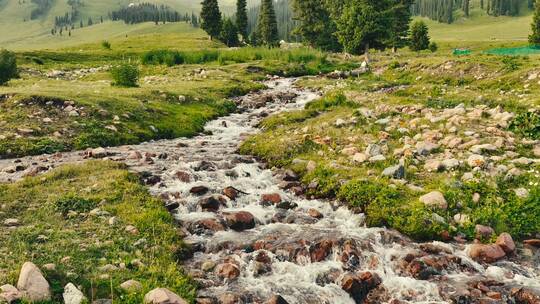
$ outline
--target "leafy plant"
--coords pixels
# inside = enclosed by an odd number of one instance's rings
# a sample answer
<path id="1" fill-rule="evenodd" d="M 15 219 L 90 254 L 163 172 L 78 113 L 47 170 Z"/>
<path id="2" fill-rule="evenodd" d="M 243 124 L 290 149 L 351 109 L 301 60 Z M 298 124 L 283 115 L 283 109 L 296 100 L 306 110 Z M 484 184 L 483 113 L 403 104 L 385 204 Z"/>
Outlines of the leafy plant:
<path id="1" fill-rule="evenodd" d="M 438 50 L 438 46 L 436 42 L 431 42 L 429 45 L 429 50 L 433 53 L 434 53 Z"/>
<path id="2" fill-rule="evenodd" d="M 102 41 L 101 46 L 105 49 L 109 50 L 111 49 L 111 45 L 110 42 L 107 41 L 107 40 L 103 40 L 105 41 Z"/>
<path id="3" fill-rule="evenodd" d="M 95 208 L 97 203 L 93 201 L 79 197 L 73 194 L 69 194 L 60 198 L 54 202 L 55 210 L 62 213 L 64 216 L 67 215 L 69 211 L 73 211 L 81 213 L 82 212 L 87 212 Z"/>
<path id="4" fill-rule="evenodd" d="M 125 87 L 138 87 L 137 83 L 140 75 L 140 72 L 137 66 L 132 64 L 123 64 L 116 67 L 111 70 L 111 75 L 114 81 L 114 85 Z"/>
<path id="5" fill-rule="evenodd" d="M 530 112 L 526 112 L 518 114 L 512 121 L 509 127 L 510 130 L 522 136 L 529 137 L 535 139 L 540 139 L 540 111 L 532 111 Z"/>
<path id="6" fill-rule="evenodd" d="M 501 60 L 504 66 L 503 69 L 506 71 L 510 72 L 518 70 L 521 65 L 517 57 L 509 56 L 504 56 Z"/>

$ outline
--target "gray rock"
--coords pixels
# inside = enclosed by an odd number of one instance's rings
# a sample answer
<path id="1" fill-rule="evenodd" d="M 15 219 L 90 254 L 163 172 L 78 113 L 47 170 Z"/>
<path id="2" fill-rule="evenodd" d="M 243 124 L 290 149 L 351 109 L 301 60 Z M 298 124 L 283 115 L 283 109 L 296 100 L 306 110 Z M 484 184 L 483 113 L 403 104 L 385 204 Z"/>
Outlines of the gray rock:
<path id="1" fill-rule="evenodd" d="M 405 177 L 405 167 L 402 165 L 398 165 L 390 167 L 389 167 L 383 170 L 382 175 L 388 177 L 396 179 L 404 179 Z"/>
<path id="2" fill-rule="evenodd" d="M 15 287 L 9 284 L 4 284 L 6 285 L 0 286 L 0 303 L 5 303 L 3 302 L 10 303 L 18 303 L 22 298 L 22 294 Z"/>
<path id="3" fill-rule="evenodd" d="M 11 218 L 7 218 L 9 219 L 4 220 L 3 225 L 4 223 L 4 227 L 5 226 L 11 227 L 18 226 L 20 225 L 20 223 L 18 219 Z"/>
<path id="4" fill-rule="evenodd" d="M 420 197 L 419 200 L 427 206 L 429 207 L 433 207 L 445 210 L 449 207 L 442 193 L 438 191 L 434 191 Z"/>
<path id="5" fill-rule="evenodd" d="M 371 157 L 381 155 L 382 153 L 382 149 L 379 145 L 373 144 L 369 144 L 366 149 L 365 152 L 365 154 Z"/>
<path id="6" fill-rule="evenodd" d="M 471 154 L 473 155 L 470 155 L 467 161 L 467 163 L 471 168 L 480 167 L 480 168 L 485 166 L 486 162 L 485 158 L 481 155 L 475 154 Z"/>
<path id="7" fill-rule="evenodd" d="M 70 283 L 68 283 L 64 288 L 63 298 L 65 304 L 77 304 L 86 303 L 87 299 L 84 295 L 74 284 Z"/>
<path id="8" fill-rule="evenodd" d="M 120 288 L 127 292 L 132 293 L 140 291 L 144 288 L 143 287 L 141 283 L 135 280 L 131 279 L 127 281 L 126 281 L 121 284 L 120 283 Z"/>
<path id="9" fill-rule="evenodd" d="M 432 152 L 440 147 L 440 145 L 434 143 L 423 141 L 422 142 L 418 142 L 415 147 L 416 147 L 416 150 L 417 154 L 422 155 L 428 155 L 432 153 Z"/>
<path id="10" fill-rule="evenodd" d="M 49 283 L 47 281 L 44 277 L 40 270 L 33 262 L 27 262 L 23 264 L 21 269 L 17 285 L 17 287 L 23 295 L 23 299 L 32 302 L 47 301 L 51 299 L 51 295 Z"/>

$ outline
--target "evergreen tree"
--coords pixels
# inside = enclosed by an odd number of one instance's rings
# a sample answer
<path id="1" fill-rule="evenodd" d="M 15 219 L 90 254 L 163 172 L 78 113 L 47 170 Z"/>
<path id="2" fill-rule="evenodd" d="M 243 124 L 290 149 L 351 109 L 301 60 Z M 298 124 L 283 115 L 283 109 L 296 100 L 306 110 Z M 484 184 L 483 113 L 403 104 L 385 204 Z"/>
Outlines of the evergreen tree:
<path id="1" fill-rule="evenodd" d="M 93 25 L 93 21 L 91 17 L 89 17 L 87 25 L 90 26 L 92 26 Z"/>
<path id="2" fill-rule="evenodd" d="M 322 49 L 328 51 L 341 51 L 341 46 L 336 36 L 337 27 L 334 21 L 331 17 L 327 5 L 326 0 L 293 0 L 292 5 L 295 19 L 300 21 L 294 32 L 302 37 L 304 41 L 313 47 Z"/>
<path id="3" fill-rule="evenodd" d="M 395 0 L 395 2 L 391 9 L 391 16 L 392 20 L 389 35 L 389 46 L 391 46 L 394 52 L 399 48 L 406 46 L 408 38 L 409 27 L 411 19 L 411 6 L 414 2 L 414 0 Z"/>
<path id="4" fill-rule="evenodd" d="M 529 42 L 534 45 L 539 46 L 540 46 L 540 1 L 538 0 L 537 1 L 535 6 L 535 10 L 533 18 L 532 29 L 532 33 L 529 37 Z"/>
<path id="5" fill-rule="evenodd" d="M 201 15 L 202 21 L 201 28 L 207 32 L 211 39 L 219 36 L 221 32 L 221 15 L 219 7 L 217 0 L 203 0 L 202 5 Z"/>
<path id="6" fill-rule="evenodd" d="M 191 23 L 193 27 L 198 28 L 199 26 L 199 24 L 197 16 L 193 13 L 192 14 L 191 19 Z"/>
<path id="7" fill-rule="evenodd" d="M 80 28 L 83 28 L 84 24 L 83 26 L 83 22 L 81 19 L 80 24 Z"/>
<path id="8" fill-rule="evenodd" d="M 222 21 L 222 28 L 220 37 L 222 37 L 219 39 L 229 47 L 234 47 L 239 45 L 238 35 L 238 31 L 236 26 L 233 21 L 229 18 L 227 18 Z"/>
<path id="9" fill-rule="evenodd" d="M 272 0 L 262 0 L 262 2 L 258 20 L 256 32 L 257 40 L 258 44 L 263 45 L 270 47 L 276 47 L 279 43 L 279 37 L 276 16 Z"/>
<path id="10" fill-rule="evenodd" d="M 428 28 L 426 24 L 422 21 L 417 21 L 411 26 L 410 45 L 411 50 L 416 51 L 424 50 L 429 48 L 430 40 L 428 33 Z"/>
<path id="11" fill-rule="evenodd" d="M 383 49 L 387 46 L 390 36 L 391 29 L 389 26 L 392 22 L 392 8 L 395 0 L 343 0 L 336 10 L 332 13 L 336 16 L 337 32 L 338 39 L 343 46 L 345 51 L 352 54 L 359 54 L 364 53 L 366 56 L 365 61 L 369 62 L 369 48 Z"/>
<path id="12" fill-rule="evenodd" d="M 242 37 L 243 41 L 246 41 L 248 38 L 248 24 L 247 5 L 246 0 L 237 0 L 236 21 L 236 25 L 238 32 Z"/>

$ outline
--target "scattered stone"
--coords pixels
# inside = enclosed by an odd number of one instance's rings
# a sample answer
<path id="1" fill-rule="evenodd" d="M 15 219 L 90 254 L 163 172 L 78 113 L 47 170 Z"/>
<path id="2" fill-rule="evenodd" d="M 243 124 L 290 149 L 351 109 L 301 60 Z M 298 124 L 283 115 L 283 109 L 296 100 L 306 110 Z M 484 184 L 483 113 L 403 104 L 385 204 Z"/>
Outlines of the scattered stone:
<path id="1" fill-rule="evenodd" d="M 42 274 L 40 270 L 34 263 L 30 262 L 26 262 L 22 266 L 18 280 L 17 286 L 18 290 L 22 293 L 24 299 L 31 302 L 49 301 L 51 298 L 51 294 L 49 284 Z"/>
<path id="2" fill-rule="evenodd" d="M 438 191 L 434 191 L 420 197 L 419 200 L 427 206 L 430 207 L 434 207 L 445 210 L 449 207 L 442 193 Z"/>
<path id="3" fill-rule="evenodd" d="M 165 288 L 157 288 L 145 294 L 144 301 L 145 304 L 188 304 L 189 302 L 169 290 Z"/>
<path id="4" fill-rule="evenodd" d="M 273 295 L 269 300 L 264 303 L 267 304 L 288 304 L 288 303 L 282 296 L 278 295 Z"/>
<path id="5" fill-rule="evenodd" d="M 76 286 L 71 283 L 68 283 L 64 288 L 63 298 L 65 304 L 76 304 L 87 303 L 87 299 L 84 295 Z"/>
<path id="6" fill-rule="evenodd" d="M 492 227 L 481 225 L 476 225 L 475 228 L 476 238 L 481 239 L 489 239 L 495 233 Z"/>
<path id="7" fill-rule="evenodd" d="M 275 205 L 281 203 L 282 201 L 281 195 L 277 193 L 273 193 L 271 194 L 263 194 L 261 198 L 261 203 L 264 204 L 271 204 Z"/>
<path id="8" fill-rule="evenodd" d="M 467 163 L 469 166 L 473 168 L 478 167 L 483 168 L 486 162 L 485 158 L 482 155 L 474 154 L 468 157 Z"/>
<path id="9" fill-rule="evenodd" d="M 18 226 L 20 225 L 20 221 L 17 219 L 13 218 L 9 218 L 5 220 L 4 220 L 3 224 L 5 225 L 3 226 L 12 227 Z"/>
<path id="10" fill-rule="evenodd" d="M 225 199 L 222 197 L 218 195 L 214 195 L 200 199 L 198 203 L 201 207 L 203 211 L 216 212 L 218 211 L 221 206 L 225 204 Z"/>
<path id="11" fill-rule="evenodd" d="M 22 293 L 13 286 L 9 284 L 5 284 L 5 285 L 0 286 L 0 303 L 2 303 L 7 302 L 8 304 L 13 303 L 18 303 L 22 298 Z"/>
<path id="12" fill-rule="evenodd" d="M 209 188 L 205 186 L 195 186 L 190 189 L 190 193 L 196 195 L 201 196 L 209 192 Z"/>
<path id="13" fill-rule="evenodd" d="M 135 226 L 131 225 L 128 225 L 125 227 L 125 231 L 133 235 L 137 235 L 139 232 L 137 228 Z"/>
<path id="14" fill-rule="evenodd" d="M 216 266 L 216 263 L 210 260 L 209 261 L 205 261 L 201 266 L 201 270 L 205 271 L 206 272 L 212 271 Z"/>
<path id="15" fill-rule="evenodd" d="M 366 154 L 362 153 L 355 153 L 352 158 L 353 162 L 358 163 L 363 163 L 367 161 L 368 160 L 368 156 Z"/>
<path id="16" fill-rule="evenodd" d="M 366 149 L 365 152 L 365 153 L 368 157 L 372 157 L 377 156 L 382 154 L 382 149 L 379 145 L 373 144 L 369 144 Z"/>
<path id="17" fill-rule="evenodd" d="M 223 194 L 227 197 L 232 200 L 236 200 L 237 196 L 238 197 L 241 192 L 237 189 L 233 187 L 227 187 L 223 190 Z"/>
<path id="18" fill-rule="evenodd" d="M 398 165 L 390 167 L 389 167 L 383 170 L 382 175 L 388 177 L 396 179 L 404 179 L 405 177 L 405 167 L 402 165 Z"/>
<path id="19" fill-rule="evenodd" d="M 120 288 L 127 292 L 132 293 L 138 292 L 142 290 L 143 287 L 141 283 L 135 280 L 131 279 L 129 280 L 124 282 L 120 284 Z"/>
<path id="20" fill-rule="evenodd" d="M 312 208 L 310 208 L 307 212 L 309 216 L 314 217 L 312 218 L 320 219 L 324 217 L 322 213 L 316 209 Z"/>

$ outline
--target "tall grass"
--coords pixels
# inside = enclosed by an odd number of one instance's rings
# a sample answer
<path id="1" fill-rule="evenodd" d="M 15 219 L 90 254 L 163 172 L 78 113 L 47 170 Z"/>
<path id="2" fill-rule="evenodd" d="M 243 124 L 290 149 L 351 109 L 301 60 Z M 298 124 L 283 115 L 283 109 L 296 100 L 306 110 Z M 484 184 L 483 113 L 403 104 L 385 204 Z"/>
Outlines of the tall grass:
<path id="1" fill-rule="evenodd" d="M 201 64 L 213 62 L 217 62 L 221 64 L 234 63 L 242 63 L 261 60 L 274 60 L 292 63 L 297 63 L 326 62 L 326 55 L 320 51 L 304 48 L 289 50 L 261 48 L 242 48 L 231 50 L 207 50 L 189 51 L 153 50 L 143 54 L 141 60 L 143 64 L 150 65 L 165 64 L 169 66 L 185 64 Z"/>

